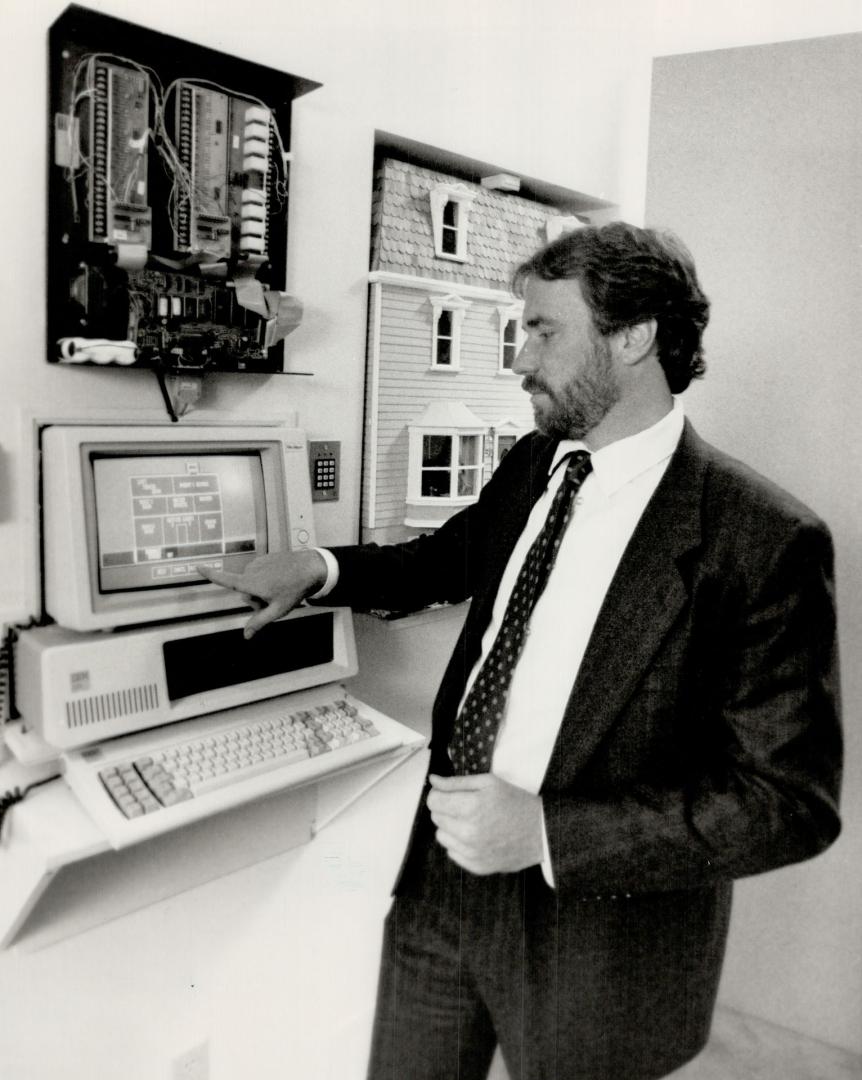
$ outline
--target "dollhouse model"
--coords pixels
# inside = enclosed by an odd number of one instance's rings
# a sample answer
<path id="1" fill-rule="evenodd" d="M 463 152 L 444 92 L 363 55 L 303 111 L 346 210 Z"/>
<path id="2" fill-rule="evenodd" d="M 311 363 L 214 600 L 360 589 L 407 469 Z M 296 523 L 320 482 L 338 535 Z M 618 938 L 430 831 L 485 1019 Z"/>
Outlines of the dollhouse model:
<path id="1" fill-rule="evenodd" d="M 433 530 L 463 506 L 475 500 L 485 482 L 515 441 L 533 427 L 532 409 L 512 366 L 521 344 L 521 304 L 511 292 L 511 273 L 543 244 L 587 219 L 569 209 L 577 197 L 551 204 L 520 193 L 520 178 L 507 174 L 484 175 L 478 182 L 417 164 L 412 160 L 381 156 L 376 173 L 372 209 L 372 236 L 362 501 L 362 540 L 388 543 Z"/>

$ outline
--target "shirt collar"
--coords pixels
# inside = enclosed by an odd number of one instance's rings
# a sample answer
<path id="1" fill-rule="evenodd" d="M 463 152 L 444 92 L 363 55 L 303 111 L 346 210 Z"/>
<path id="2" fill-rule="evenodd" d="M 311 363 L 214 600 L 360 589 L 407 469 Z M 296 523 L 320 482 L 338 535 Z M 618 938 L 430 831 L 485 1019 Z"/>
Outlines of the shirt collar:
<path id="1" fill-rule="evenodd" d="M 642 473 L 670 457 L 677 445 L 683 431 L 684 413 L 682 398 L 675 397 L 672 409 L 655 424 L 636 434 L 612 443 L 591 454 L 593 473 L 604 494 L 610 496 Z M 588 448 L 582 440 L 562 440 L 556 448 L 550 471 L 552 474 L 563 456 L 574 451 Z"/>

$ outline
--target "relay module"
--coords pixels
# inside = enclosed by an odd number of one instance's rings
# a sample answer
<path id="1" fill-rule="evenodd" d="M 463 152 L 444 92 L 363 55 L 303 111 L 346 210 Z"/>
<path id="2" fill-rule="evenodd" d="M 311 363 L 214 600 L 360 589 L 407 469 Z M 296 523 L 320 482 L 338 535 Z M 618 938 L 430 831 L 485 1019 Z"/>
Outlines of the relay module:
<path id="1" fill-rule="evenodd" d="M 283 293 L 287 251 L 287 213 L 291 101 L 320 85 L 72 5 L 54 24 L 49 37 L 51 130 L 48 254 L 49 360 L 66 363 L 116 364 L 174 371 L 183 369 L 264 372 L 283 371 L 283 339 L 302 317 L 299 302 Z"/>

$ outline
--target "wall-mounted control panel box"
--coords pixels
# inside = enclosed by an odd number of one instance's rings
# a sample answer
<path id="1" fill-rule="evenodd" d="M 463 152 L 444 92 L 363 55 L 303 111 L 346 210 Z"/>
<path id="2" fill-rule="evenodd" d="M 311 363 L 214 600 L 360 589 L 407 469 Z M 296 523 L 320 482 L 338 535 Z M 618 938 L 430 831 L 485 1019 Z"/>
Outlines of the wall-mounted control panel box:
<path id="1" fill-rule="evenodd" d="M 287 214 L 292 100 L 320 84 L 72 5 L 59 16 L 49 34 L 50 108 L 48 359 L 52 362 L 177 369 L 271 372 L 284 370 L 284 335 L 298 323 L 298 304 L 283 293 L 287 250 Z"/>

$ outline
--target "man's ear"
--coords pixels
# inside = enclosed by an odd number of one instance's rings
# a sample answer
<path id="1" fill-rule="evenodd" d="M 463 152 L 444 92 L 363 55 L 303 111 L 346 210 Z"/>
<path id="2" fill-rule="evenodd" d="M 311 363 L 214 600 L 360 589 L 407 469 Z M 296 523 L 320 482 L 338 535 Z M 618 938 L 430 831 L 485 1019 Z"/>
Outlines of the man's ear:
<path id="1" fill-rule="evenodd" d="M 624 328 L 618 333 L 620 357 L 624 364 L 635 365 L 649 355 L 654 349 L 657 330 L 657 323 L 655 319 L 649 319 Z"/>

